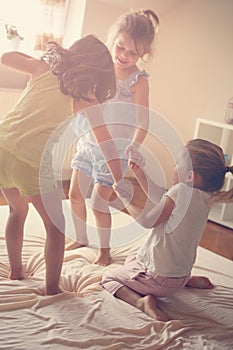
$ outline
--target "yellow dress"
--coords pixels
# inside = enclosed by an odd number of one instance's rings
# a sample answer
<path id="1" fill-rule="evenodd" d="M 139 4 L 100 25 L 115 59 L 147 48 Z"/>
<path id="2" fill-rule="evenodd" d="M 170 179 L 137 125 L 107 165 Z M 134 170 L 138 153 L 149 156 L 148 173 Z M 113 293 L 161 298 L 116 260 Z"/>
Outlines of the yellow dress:
<path id="1" fill-rule="evenodd" d="M 0 122 L 0 147 L 12 154 L 17 158 L 34 168 L 39 168 L 42 154 L 45 147 L 50 137 L 53 133 L 64 121 L 73 116 L 73 100 L 71 96 L 65 95 L 60 91 L 60 83 L 57 77 L 50 71 L 48 71 L 36 77 L 31 78 L 28 83 L 19 100 L 15 106 Z M 55 139 L 54 142 L 59 141 Z"/>

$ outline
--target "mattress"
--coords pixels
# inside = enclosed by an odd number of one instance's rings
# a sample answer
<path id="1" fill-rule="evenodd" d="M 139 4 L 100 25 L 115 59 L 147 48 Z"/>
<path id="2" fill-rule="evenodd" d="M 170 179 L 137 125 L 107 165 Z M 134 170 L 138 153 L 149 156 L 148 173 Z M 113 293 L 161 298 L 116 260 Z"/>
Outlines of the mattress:
<path id="1" fill-rule="evenodd" d="M 41 292 L 45 276 L 45 268 L 43 252 L 45 243 L 45 232 L 39 217 L 31 205 L 25 228 L 25 236 L 23 252 L 23 263 L 29 275 L 27 279 L 20 281 L 8 280 L 9 266 L 4 237 L 4 229 L 8 212 L 8 206 L 1 206 L 0 211 L 0 247 L 1 251 L 0 268 L 0 350 L 41 350 L 45 349 L 64 350 L 79 349 L 102 350 L 122 350 L 133 349 L 154 350 L 158 349 L 169 350 L 191 349 L 200 350 L 233 350 L 233 262 L 198 246 L 197 259 L 193 270 L 193 274 L 208 276 L 215 286 L 213 290 L 204 290 L 185 288 L 172 297 L 158 298 L 158 305 L 172 317 L 171 321 L 164 323 L 153 319 L 134 307 L 114 297 L 101 287 L 100 283 L 103 272 L 107 269 L 123 264 L 128 255 L 136 252 L 144 240 L 147 233 L 127 215 L 113 209 L 112 258 L 111 264 L 105 267 L 93 264 L 97 251 L 97 243 L 95 230 L 91 215 L 88 220 L 88 233 L 91 238 L 91 246 L 65 252 L 63 267 L 61 277 L 61 286 L 64 292 L 54 296 L 43 296 Z M 67 236 L 73 237 L 74 233 L 69 212 L 69 202 L 65 200 L 63 206 L 67 223 Z"/>

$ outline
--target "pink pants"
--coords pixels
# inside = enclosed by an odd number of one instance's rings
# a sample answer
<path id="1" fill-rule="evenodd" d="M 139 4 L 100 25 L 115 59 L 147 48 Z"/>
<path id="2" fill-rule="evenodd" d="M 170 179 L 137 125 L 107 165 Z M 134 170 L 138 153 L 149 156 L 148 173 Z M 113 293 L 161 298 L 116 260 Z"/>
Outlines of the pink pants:
<path id="1" fill-rule="evenodd" d="M 152 274 L 147 269 L 142 263 L 137 260 L 135 255 L 134 255 L 127 258 L 124 265 L 122 266 L 111 269 L 109 269 L 104 273 L 101 284 L 104 288 L 114 295 L 120 287 L 126 286 L 134 291 L 143 295 L 152 295 L 156 297 L 164 297 L 169 296 L 173 294 L 177 291 L 184 287 L 189 280 L 190 276 L 178 277 L 164 277 Z"/>

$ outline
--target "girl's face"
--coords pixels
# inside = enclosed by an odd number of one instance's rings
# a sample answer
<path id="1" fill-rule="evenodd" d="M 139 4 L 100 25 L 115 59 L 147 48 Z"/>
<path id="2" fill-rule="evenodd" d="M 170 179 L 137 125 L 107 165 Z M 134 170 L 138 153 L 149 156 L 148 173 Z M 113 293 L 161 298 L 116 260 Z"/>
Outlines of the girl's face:
<path id="1" fill-rule="evenodd" d="M 116 37 L 112 50 L 112 55 L 113 61 L 116 66 L 121 69 L 127 69 L 133 67 L 131 66 L 135 66 L 140 56 L 136 49 L 135 44 L 133 40 L 130 36 L 123 32 L 122 32 Z M 139 50 L 142 51 L 140 55 L 143 55 L 143 51 Z"/>

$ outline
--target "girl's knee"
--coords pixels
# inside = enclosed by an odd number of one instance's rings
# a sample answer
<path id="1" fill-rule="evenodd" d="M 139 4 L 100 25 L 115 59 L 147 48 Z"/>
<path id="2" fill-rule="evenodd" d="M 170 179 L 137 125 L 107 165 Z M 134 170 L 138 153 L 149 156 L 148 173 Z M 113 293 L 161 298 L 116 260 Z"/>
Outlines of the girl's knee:
<path id="1" fill-rule="evenodd" d="M 71 205 L 79 206 L 83 206 L 85 204 L 85 200 L 81 195 L 76 193 L 76 192 L 71 190 L 69 193 L 69 199 L 71 203 Z"/>
<path id="2" fill-rule="evenodd" d="M 28 204 L 21 204 L 23 205 L 15 206 L 11 206 L 10 204 L 9 209 L 11 217 L 13 217 L 18 220 L 24 221 L 26 219 L 28 212 Z"/>
<path id="3" fill-rule="evenodd" d="M 101 190 L 101 194 L 99 191 L 93 191 L 92 195 L 90 200 L 91 206 L 95 215 L 101 215 L 101 213 L 108 213 L 109 211 L 109 194 L 104 194 Z"/>
<path id="4" fill-rule="evenodd" d="M 100 283 L 103 288 L 113 295 L 115 295 L 116 292 L 119 288 L 123 286 L 123 284 L 117 281 L 111 273 L 104 273 L 104 274 L 102 278 L 101 283 Z"/>
<path id="5" fill-rule="evenodd" d="M 69 200 L 72 202 L 74 202 L 78 200 L 78 196 L 76 195 L 75 191 L 70 190 L 68 194 Z"/>
<path id="6" fill-rule="evenodd" d="M 58 231 L 64 234 L 65 232 L 65 219 L 63 215 L 63 213 L 55 218 L 49 218 L 49 217 L 45 219 L 45 217 L 43 220 L 45 229 L 47 233 L 47 234 L 56 232 Z"/>
<path id="7" fill-rule="evenodd" d="M 101 284 L 103 287 L 103 288 L 108 289 L 107 286 L 109 282 L 110 284 L 112 280 L 113 282 L 113 277 L 112 279 L 111 274 L 104 273 L 102 277 Z"/>

